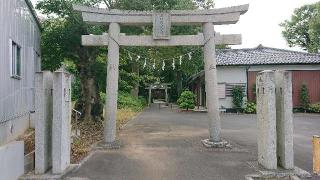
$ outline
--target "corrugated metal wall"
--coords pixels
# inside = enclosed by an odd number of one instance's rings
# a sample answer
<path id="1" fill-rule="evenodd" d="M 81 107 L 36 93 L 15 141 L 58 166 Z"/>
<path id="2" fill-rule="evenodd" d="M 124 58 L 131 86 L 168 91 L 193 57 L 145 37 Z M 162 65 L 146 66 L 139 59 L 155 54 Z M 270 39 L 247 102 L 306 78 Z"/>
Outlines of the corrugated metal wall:
<path id="1" fill-rule="evenodd" d="M 34 80 L 36 61 L 41 60 L 37 54 L 40 54 L 40 31 L 33 16 L 24 0 L 0 0 L 0 123 L 16 119 L 16 118 L 28 115 L 31 110 L 33 110 Z M 22 64 L 21 78 L 20 80 L 12 78 L 10 72 L 11 67 L 10 60 L 10 39 L 16 42 L 21 48 L 22 52 L 22 56 L 21 60 Z"/>
<path id="2" fill-rule="evenodd" d="M 293 89 L 293 106 L 298 108 L 300 104 L 299 95 L 302 84 L 306 84 L 308 88 L 309 92 L 310 101 L 311 103 L 315 103 L 320 102 L 320 70 L 304 70 L 298 71 L 294 70 L 296 71 L 291 71 L 292 73 Z M 256 100 L 253 91 L 253 87 L 256 82 L 256 76 L 257 72 L 253 71 L 249 71 L 251 72 L 248 72 L 248 96 L 250 101 Z"/>

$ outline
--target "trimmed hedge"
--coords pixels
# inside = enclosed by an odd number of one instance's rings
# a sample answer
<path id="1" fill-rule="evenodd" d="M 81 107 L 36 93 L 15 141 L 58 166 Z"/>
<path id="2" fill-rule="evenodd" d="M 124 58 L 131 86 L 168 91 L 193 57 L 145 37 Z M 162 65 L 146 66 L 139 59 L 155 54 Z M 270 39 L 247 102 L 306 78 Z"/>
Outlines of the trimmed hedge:
<path id="1" fill-rule="evenodd" d="M 181 109 L 185 109 L 189 110 L 190 109 L 194 109 L 195 105 L 195 96 L 192 91 L 187 90 L 183 92 L 182 92 L 180 97 L 177 102 L 179 106 Z"/>
<path id="2" fill-rule="evenodd" d="M 309 109 L 308 107 L 309 112 L 316 113 L 320 113 L 320 103 L 318 104 L 313 104 L 309 105 Z"/>

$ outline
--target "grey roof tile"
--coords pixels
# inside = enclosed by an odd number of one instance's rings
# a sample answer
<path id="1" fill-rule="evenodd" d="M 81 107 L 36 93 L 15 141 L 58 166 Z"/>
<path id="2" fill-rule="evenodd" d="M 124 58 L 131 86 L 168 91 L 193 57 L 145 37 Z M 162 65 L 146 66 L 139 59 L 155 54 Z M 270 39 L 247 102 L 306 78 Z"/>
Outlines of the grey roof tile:
<path id="1" fill-rule="evenodd" d="M 320 64 L 320 54 L 315 54 L 288 50 L 266 47 L 259 45 L 258 47 L 250 49 L 231 49 L 217 50 L 217 63 L 219 66 L 240 65 L 256 65 L 279 64 Z"/>

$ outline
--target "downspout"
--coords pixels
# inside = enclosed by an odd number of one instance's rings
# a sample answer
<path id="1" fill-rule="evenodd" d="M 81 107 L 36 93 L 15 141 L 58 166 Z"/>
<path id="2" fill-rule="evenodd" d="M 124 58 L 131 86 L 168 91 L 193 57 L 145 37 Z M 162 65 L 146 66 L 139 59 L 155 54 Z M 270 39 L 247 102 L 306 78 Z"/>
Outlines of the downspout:
<path id="1" fill-rule="evenodd" d="M 249 80 L 248 75 L 249 77 L 249 71 L 247 70 L 249 70 L 251 66 L 247 66 L 246 69 L 246 78 L 247 84 L 246 82 L 247 86 L 246 84 L 247 93 L 246 91 L 247 97 L 247 103 L 249 100 Z"/>

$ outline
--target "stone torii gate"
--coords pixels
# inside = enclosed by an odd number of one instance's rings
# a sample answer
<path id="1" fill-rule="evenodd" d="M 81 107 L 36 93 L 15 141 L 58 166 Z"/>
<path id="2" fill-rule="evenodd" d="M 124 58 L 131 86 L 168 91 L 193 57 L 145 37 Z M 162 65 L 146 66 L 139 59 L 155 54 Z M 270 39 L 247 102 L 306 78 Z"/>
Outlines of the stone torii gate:
<path id="1" fill-rule="evenodd" d="M 118 88 L 119 66 L 119 46 L 203 46 L 204 52 L 205 75 L 206 87 L 207 104 L 209 120 L 209 127 L 210 137 L 208 142 L 220 144 L 222 141 L 220 136 L 221 126 L 219 111 L 219 103 L 217 93 L 217 73 L 216 66 L 215 45 L 219 44 L 234 45 L 241 44 L 241 35 L 221 35 L 214 32 L 214 25 L 236 24 L 239 20 L 241 15 L 248 12 L 249 4 L 232 7 L 206 10 L 182 10 L 160 11 L 134 11 L 111 9 L 111 10 L 74 5 L 75 10 L 81 12 L 84 21 L 91 24 L 101 25 L 109 25 L 109 32 L 102 35 L 82 35 L 82 45 L 87 46 L 108 46 L 107 84 L 106 91 L 107 95 L 105 111 L 106 112 L 105 121 L 104 140 L 107 145 L 113 144 L 116 139 L 116 119 Z M 140 36 L 132 35 L 128 36 L 120 33 L 120 25 L 131 26 L 153 25 L 153 36 L 147 36 L 144 35 Z M 172 25 L 198 25 L 203 27 L 203 34 L 191 35 L 170 35 Z"/>
<path id="2" fill-rule="evenodd" d="M 172 84 L 170 83 L 156 83 L 152 84 L 149 84 L 147 88 L 144 89 L 148 89 L 148 103 L 149 107 L 152 101 L 152 90 L 156 89 L 160 89 L 165 90 L 165 102 L 168 103 L 169 103 L 168 93 L 168 89 L 171 89 L 170 85 Z"/>

